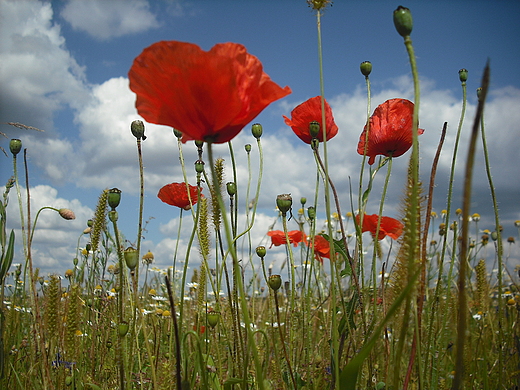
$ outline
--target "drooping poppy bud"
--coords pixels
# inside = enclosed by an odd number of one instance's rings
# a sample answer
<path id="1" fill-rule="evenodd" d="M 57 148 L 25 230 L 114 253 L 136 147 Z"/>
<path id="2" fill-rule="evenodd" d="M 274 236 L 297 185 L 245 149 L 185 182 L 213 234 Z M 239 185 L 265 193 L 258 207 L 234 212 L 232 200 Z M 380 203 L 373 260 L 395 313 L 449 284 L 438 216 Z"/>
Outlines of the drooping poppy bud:
<path id="1" fill-rule="evenodd" d="M 73 220 L 75 219 L 75 215 L 73 211 L 69 209 L 65 208 L 63 208 L 58 210 L 60 216 L 64 219 L 69 220 Z"/>
<path id="2" fill-rule="evenodd" d="M 413 20 L 411 12 L 407 7 L 400 6 L 394 11 L 393 16 L 394 24 L 397 31 L 402 37 L 406 37 L 410 35 L 413 28 Z"/>

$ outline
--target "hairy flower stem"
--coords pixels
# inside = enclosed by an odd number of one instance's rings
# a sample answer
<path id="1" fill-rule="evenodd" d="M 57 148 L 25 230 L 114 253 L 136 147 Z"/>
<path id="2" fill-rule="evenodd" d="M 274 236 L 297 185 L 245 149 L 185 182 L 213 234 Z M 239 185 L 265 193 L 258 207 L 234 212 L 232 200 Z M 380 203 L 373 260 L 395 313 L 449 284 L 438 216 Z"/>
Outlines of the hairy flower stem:
<path id="1" fill-rule="evenodd" d="M 140 188 L 140 192 L 139 201 L 140 199 L 139 208 L 138 226 L 137 239 L 137 252 L 138 258 L 140 258 L 141 248 L 142 232 L 144 201 L 144 174 L 143 170 L 142 147 L 142 142 L 140 137 L 137 140 L 138 162 L 139 166 Z M 136 284 L 134 287 L 134 294 L 135 300 L 137 300 L 138 294 L 139 268 L 140 267 L 136 267 L 135 272 L 135 276 Z"/>
<path id="2" fill-rule="evenodd" d="M 117 212 L 113 210 L 109 212 L 109 217 L 113 225 L 114 233 L 116 244 L 116 248 L 119 264 L 119 289 L 117 297 L 118 301 L 118 326 L 122 325 L 124 321 L 124 284 L 125 280 L 124 276 L 126 267 L 120 242 L 119 232 L 117 225 Z M 119 372 L 120 390 L 124 390 L 126 385 L 125 370 L 125 362 L 124 345 L 123 340 L 124 336 L 119 331 L 117 341 L 117 361 Z"/>
<path id="3" fill-rule="evenodd" d="M 469 222 L 471 199 L 472 179 L 476 148 L 476 143 L 478 135 L 480 121 L 482 116 L 489 83 L 489 75 L 490 71 L 489 64 L 486 64 L 481 84 L 482 90 L 477 109 L 470 139 L 466 165 L 463 197 L 462 218 L 462 240 L 460 246 L 460 250 L 458 284 L 458 307 L 457 334 L 455 368 L 455 376 L 453 382 L 452 389 L 457 390 L 463 387 L 464 373 L 464 348 L 466 344 L 467 314 L 466 275 L 468 247 L 469 243 Z"/>
<path id="4" fill-rule="evenodd" d="M 220 191 L 216 194 L 219 206 L 222 211 L 222 219 L 228 245 L 228 250 L 232 259 L 234 272 L 240 276 L 236 278 L 240 306 L 242 310 L 242 314 L 247 334 L 247 350 L 252 352 L 254 363 L 255 364 L 256 380 L 260 390 L 265 390 L 264 375 L 261 363 L 258 354 L 258 350 L 250 326 L 251 322 L 248 310 L 248 306 L 245 292 L 241 275 L 241 269 L 239 264 L 235 246 L 233 244 L 233 240 L 231 228 L 225 212 L 226 209 Z M 213 182 L 217 182 L 217 176 L 214 164 L 212 145 L 210 142 L 208 145 L 208 154 L 210 162 L 212 176 Z"/>
<path id="5" fill-rule="evenodd" d="M 419 153 L 418 130 L 418 116 L 420 104 L 420 91 L 418 71 L 413 47 L 411 37 L 408 35 L 404 37 L 404 42 L 409 58 L 413 80 L 414 88 L 414 103 L 412 133 L 413 142 L 412 145 L 412 152 L 410 160 L 410 178 L 411 188 L 409 221 L 410 225 L 410 234 L 408 243 L 409 247 L 408 258 L 408 281 L 414 273 L 415 274 L 415 259 L 418 247 L 420 243 L 419 238 L 418 214 L 419 198 Z M 410 293 L 406 298 L 404 314 L 403 315 L 403 326 L 400 332 L 395 361 L 396 362 L 394 371 L 393 386 L 399 387 L 400 365 L 403 352 L 405 337 L 408 327 L 408 319 L 413 306 L 411 303 L 412 297 Z"/>
<path id="6" fill-rule="evenodd" d="M 287 365 L 288 369 L 294 389 L 298 389 L 296 381 L 294 376 L 286 346 L 285 341 L 284 333 L 282 329 L 282 325 L 280 315 L 278 299 L 278 292 L 273 290 L 273 296 L 274 296 L 276 312 L 277 322 L 279 332 L 280 340 Z M 287 326 L 292 327 L 288 323 Z"/>
<path id="7" fill-rule="evenodd" d="M 497 235 L 496 243 L 497 249 L 498 275 L 497 273 L 498 289 L 498 307 L 499 313 L 504 313 L 504 302 L 502 294 L 503 288 L 503 264 L 502 260 L 503 254 L 503 247 L 497 200 L 495 189 L 491 173 L 487 143 L 485 134 L 484 117 L 484 113 L 482 108 L 481 120 L 481 124 L 480 124 L 485 162 L 485 167 L 490 189 L 493 206 L 495 221 L 495 231 Z M 504 335 L 502 325 L 503 318 L 500 314 L 498 317 L 498 333 L 499 347 L 501 352 L 504 345 L 503 339 Z M 503 353 L 498 353 L 498 361 L 499 373 L 503 373 Z M 485 99 L 485 95 L 481 95 L 481 99 Z M 502 374 L 498 376 L 502 379 Z M 502 386 L 504 384 L 501 383 L 498 385 Z"/>
<path id="8" fill-rule="evenodd" d="M 171 316 L 173 320 L 174 327 L 174 331 L 176 362 L 176 377 L 177 389 L 182 389 L 181 364 L 182 359 L 181 350 L 181 345 L 179 327 L 175 307 L 175 303 L 173 298 L 173 294 L 169 278 L 165 275 L 165 281 L 167 289 L 169 301 L 171 309 Z"/>

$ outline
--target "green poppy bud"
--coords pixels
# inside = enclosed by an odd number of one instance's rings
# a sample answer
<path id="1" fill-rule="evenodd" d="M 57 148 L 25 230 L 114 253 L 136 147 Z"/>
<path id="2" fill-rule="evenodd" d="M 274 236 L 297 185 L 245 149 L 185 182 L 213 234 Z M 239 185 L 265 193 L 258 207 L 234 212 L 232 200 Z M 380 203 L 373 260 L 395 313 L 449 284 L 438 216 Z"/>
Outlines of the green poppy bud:
<path id="1" fill-rule="evenodd" d="M 314 220 L 316 217 L 316 212 L 314 207 L 312 206 L 311 206 L 307 209 L 308 217 L 310 220 Z"/>
<path id="2" fill-rule="evenodd" d="M 113 210 L 110 210 L 108 214 L 110 222 L 117 222 L 118 218 L 118 214 L 117 211 Z"/>
<path id="3" fill-rule="evenodd" d="M 245 151 L 248 153 L 250 153 L 251 149 L 251 145 L 250 144 L 246 144 L 245 147 Z"/>
<path id="4" fill-rule="evenodd" d="M 458 73 L 459 73 L 459 78 L 462 83 L 464 83 L 466 82 L 468 77 L 468 73 L 467 69 L 461 68 L 463 69 L 460 69 Z"/>
<path id="5" fill-rule="evenodd" d="M 290 194 L 282 194 L 277 196 L 276 203 L 278 208 L 284 215 L 289 211 L 291 210 L 292 204 L 292 198 Z"/>
<path id="6" fill-rule="evenodd" d="M 108 191 L 107 201 L 108 199 L 108 205 L 112 208 L 110 209 L 115 210 L 118 206 L 120 202 L 121 198 L 121 190 L 120 190 L 116 188 L 113 188 Z"/>
<path id="7" fill-rule="evenodd" d="M 178 139 L 182 138 L 183 135 L 182 132 L 174 128 L 173 127 L 173 132 L 177 139 L 178 137 Z"/>
<path id="8" fill-rule="evenodd" d="M 131 124 L 131 131 L 135 138 L 136 137 L 138 140 L 143 139 L 141 140 L 146 140 L 146 136 L 144 135 L 145 129 L 145 127 L 143 121 L 139 120 L 134 120 Z"/>
<path id="9" fill-rule="evenodd" d="M 476 91 L 478 100 L 480 101 L 482 90 L 482 89 L 480 86 Z"/>
<path id="10" fill-rule="evenodd" d="M 306 204 L 307 200 L 305 197 L 302 197 L 300 200 L 300 202 L 302 205 L 303 206 Z"/>
<path id="11" fill-rule="evenodd" d="M 316 138 L 319 134 L 320 130 L 320 126 L 319 122 L 315 121 L 313 121 L 309 123 L 309 135 L 310 133 L 311 137 Z"/>
<path id="12" fill-rule="evenodd" d="M 220 313 L 212 311 L 207 313 L 207 320 L 210 327 L 213 328 L 217 325 L 220 317 Z"/>
<path id="13" fill-rule="evenodd" d="M 77 266 L 79 261 L 77 257 L 76 256 L 73 260 L 74 267 L 75 266 Z"/>
<path id="14" fill-rule="evenodd" d="M 91 243 L 87 243 L 85 247 L 86 251 L 89 252 L 90 252 L 92 247 L 91 248 Z"/>
<path id="15" fill-rule="evenodd" d="M 127 322 L 123 322 L 118 325 L 118 330 L 120 337 L 124 337 L 128 332 L 129 328 L 129 324 Z"/>
<path id="16" fill-rule="evenodd" d="M 138 263 L 138 254 L 137 250 L 131 247 L 128 247 L 124 252 L 124 258 L 127 266 L 130 270 L 134 270 Z"/>
<path id="17" fill-rule="evenodd" d="M 195 163 L 195 171 L 198 173 L 203 173 L 204 171 L 204 161 L 200 160 L 197 160 Z"/>
<path id="18" fill-rule="evenodd" d="M 87 226 L 89 227 L 93 227 L 93 220 L 91 219 L 90 218 L 87 222 Z"/>
<path id="19" fill-rule="evenodd" d="M 236 193 L 236 184 L 233 182 L 229 182 L 226 184 L 226 188 L 229 196 L 234 196 Z"/>
<path id="20" fill-rule="evenodd" d="M 498 233 L 495 231 L 494 230 L 491 234 L 491 237 L 493 241 L 496 241 L 498 238 Z"/>
<path id="21" fill-rule="evenodd" d="M 413 27 L 413 20 L 411 12 L 407 7 L 400 6 L 394 11 L 393 16 L 394 24 L 397 31 L 402 37 L 406 37 L 410 35 L 412 31 Z"/>
<path id="22" fill-rule="evenodd" d="M 258 246 L 256 249 L 256 253 L 260 258 L 264 258 L 266 254 L 266 250 L 265 246 Z"/>
<path id="23" fill-rule="evenodd" d="M 362 74 L 366 77 L 368 77 L 370 74 L 372 70 L 372 65 L 370 61 L 365 61 L 360 64 L 360 70 Z"/>
<path id="24" fill-rule="evenodd" d="M 15 156 L 21 151 L 22 147 L 22 141 L 19 139 L 11 139 L 10 142 L 10 150 L 13 155 L 14 156 Z"/>
<path id="25" fill-rule="evenodd" d="M 276 292 L 281 286 L 282 282 L 282 280 L 280 275 L 271 275 L 269 278 L 268 283 L 269 287 L 274 291 Z"/>
<path id="26" fill-rule="evenodd" d="M 252 133 L 255 138 L 258 139 L 262 136 L 263 132 L 262 124 L 256 123 L 252 125 Z"/>

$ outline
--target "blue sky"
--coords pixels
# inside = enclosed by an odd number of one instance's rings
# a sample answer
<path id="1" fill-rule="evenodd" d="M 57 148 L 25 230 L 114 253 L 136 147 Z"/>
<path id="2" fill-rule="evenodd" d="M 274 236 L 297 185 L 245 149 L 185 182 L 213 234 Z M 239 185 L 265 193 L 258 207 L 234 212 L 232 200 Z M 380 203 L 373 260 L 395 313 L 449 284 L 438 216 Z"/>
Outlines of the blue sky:
<path id="1" fill-rule="evenodd" d="M 62 221 L 49 214 L 42 215 L 35 238 L 36 264 L 46 272 L 61 272 L 71 267 L 77 241 L 93 211 L 99 193 L 105 188 L 117 187 L 124 190 L 120 216 L 127 228 L 122 230 L 129 240 L 135 242 L 138 182 L 135 143 L 128 129 L 132 120 L 139 118 L 133 106 L 135 97 L 128 88 L 127 73 L 135 57 L 146 47 L 159 40 L 192 41 L 207 50 L 218 42 L 240 42 L 263 62 L 265 71 L 281 86 L 289 85 L 294 93 L 268 107 L 255 121 L 263 124 L 266 161 L 259 216 L 253 232 L 253 246 L 263 243 L 264 234 L 276 217 L 274 198 L 281 193 L 292 193 L 295 199 L 312 196 L 315 180 L 309 180 L 309 172 L 314 172 L 313 156 L 284 123 L 281 115 L 289 115 L 292 108 L 306 99 L 319 94 L 316 18 L 304 0 L 266 1 L 114 1 L 0 1 L 0 6 L 0 130 L 10 138 L 21 138 L 28 150 L 33 210 L 46 205 L 73 208 L 78 218 L 73 222 Z M 437 211 L 445 207 L 446 184 L 456 128 L 460 115 L 461 90 L 457 72 L 462 67 L 469 69 L 468 92 L 469 102 L 458 166 L 454 207 L 459 207 L 461 175 L 467 137 L 475 107 L 475 94 L 487 58 L 492 65 L 491 91 L 485 115 L 492 166 L 506 237 L 518 234 L 512 223 L 520 218 L 518 171 L 520 86 L 519 3 L 515 1 L 410 1 L 401 4 L 412 10 L 414 21 L 413 39 L 421 78 L 421 127 L 426 130 L 421 140 L 423 174 L 425 179 L 444 120 L 449 123 L 449 132 L 439 170 L 434 204 Z M 386 99 L 396 97 L 413 98 L 407 55 L 401 37 L 395 32 L 391 13 L 400 4 L 387 1 L 337 1 L 326 10 L 322 19 L 325 95 L 334 111 L 340 134 L 329 145 L 332 176 L 342 193 L 343 212 L 349 211 L 349 177 L 358 178 L 360 159 L 355 150 L 365 120 L 366 90 L 358 65 L 365 60 L 372 61 L 372 110 Z M 176 142 L 168 128 L 148 124 L 147 139 L 143 144 L 146 185 L 145 219 L 151 218 L 142 248 L 154 251 L 159 266 L 169 266 L 178 224 L 177 211 L 161 203 L 155 196 L 160 186 L 181 179 Z M 477 162 L 473 211 L 482 214 L 481 227 L 493 230 L 489 195 L 481 155 Z M 406 163 L 406 156 L 396 160 L 385 215 L 397 217 Z M 44 129 L 45 133 L 21 131 L 8 126 L 4 122 L 18 122 Z M 254 143 L 247 127 L 234 142 L 236 150 L 242 151 L 245 143 Z M 10 159 L 0 155 L 1 179 L 4 183 L 11 174 Z M 11 198 L 9 227 L 17 227 L 16 197 Z M 196 153 L 193 145 L 185 144 L 184 151 L 189 169 Z M 238 156 L 240 180 L 247 180 L 243 153 Z M 0 145 L 8 149 L 8 139 L 0 138 Z M 272 253 L 277 261 L 283 258 L 283 252 Z M 199 261 L 195 253 L 194 267 Z"/>

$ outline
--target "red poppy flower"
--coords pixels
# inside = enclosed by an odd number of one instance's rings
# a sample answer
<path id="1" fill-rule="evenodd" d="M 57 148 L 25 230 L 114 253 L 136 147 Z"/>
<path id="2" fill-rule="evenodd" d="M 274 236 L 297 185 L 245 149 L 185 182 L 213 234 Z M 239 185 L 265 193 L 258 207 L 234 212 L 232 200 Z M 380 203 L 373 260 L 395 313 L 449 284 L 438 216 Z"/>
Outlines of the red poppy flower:
<path id="1" fill-rule="evenodd" d="M 286 244 L 285 233 L 279 230 L 272 230 L 267 232 L 267 235 L 271 237 L 271 246 L 278 246 Z M 299 230 L 295 230 L 291 231 L 288 231 L 289 242 L 296 246 L 303 241 L 305 237 L 303 233 Z"/>
<path id="2" fill-rule="evenodd" d="M 287 125 L 291 127 L 295 134 L 305 143 L 310 144 L 312 139 L 309 130 L 309 123 L 315 121 L 322 124 L 321 99 L 320 95 L 315 97 L 311 98 L 294 108 L 291 113 L 291 119 L 285 116 L 283 116 Z M 327 141 L 329 140 L 337 134 L 338 128 L 334 121 L 332 110 L 328 103 L 325 100 L 326 132 Z M 321 129 L 317 137 L 320 142 L 323 142 L 323 133 Z"/>
<path id="3" fill-rule="evenodd" d="M 323 264 L 323 258 L 329 258 L 330 260 L 330 244 L 328 240 L 326 238 L 321 235 L 316 235 L 314 238 L 314 252 L 316 260 Z"/>
<path id="4" fill-rule="evenodd" d="M 271 80 L 263 70 L 261 62 L 254 56 L 248 53 L 244 46 L 234 43 L 224 43 L 215 45 L 210 51 L 203 51 L 199 46 L 190 43 L 174 41 L 162 41 L 154 44 L 144 50 L 135 60 L 129 72 L 130 89 L 137 94 L 136 107 L 140 115 L 148 122 L 173 127 L 183 133 L 182 141 L 197 140 L 218 143 L 224 143 L 231 140 L 269 104 L 291 93 L 290 87 L 282 88 Z"/>
<path id="5" fill-rule="evenodd" d="M 379 232 L 378 236 L 378 240 L 382 240 L 384 237 L 388 236 L 396 241 L 401 235 L 403 230 L 403 224 L 399 221 L 393 218 L 384 216 L 381 219 Z M 377 228 L 378 220 L 379 216 L 377 214 L 369 215 L 365 214 L 363 218 L 362 232 L 366 232 L 368 231 L 375 237 Z M 359 225 L 360 216 L 356 215 L 356 220 Z"/>
<path id="6" fill-rule="evenodd" d="M 187 210 L 191 209 L 191 206 L 196 204 L 198 200 L 197 195 L 197 187 L 195 186 L 189 185 L 189 189 L 190 193 L 188 198 L 188 193 L 187 188 L 185 183 L 172 183 L 164 186 L 160 189 L 157 195 L 161 201 L 170 205 L 175 206 Z M 191 205 L 190 203 L 189 196 L 191 198 Z"/>
<path id="7" fill-rule="evenodd" d="M 413 136 L 412 132 L 414 104 L 408 100 L 398 98 L 388 100 L 376 108 L 369 121 L 370 125 L 366 155 L 370 157 L 368 162 L 371 166 L 375 161 L 376 155 L 382 155 L 390 157 L 397 157 L 403 155 L 412 145 Z M 360 137 L 357 152 L 362 155 L 364 154 L 367 127 L 366 125 Z M 423 133 L 424 129 L 419 129 L 419 134 Z"/>

